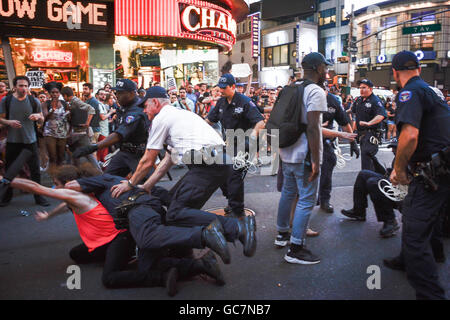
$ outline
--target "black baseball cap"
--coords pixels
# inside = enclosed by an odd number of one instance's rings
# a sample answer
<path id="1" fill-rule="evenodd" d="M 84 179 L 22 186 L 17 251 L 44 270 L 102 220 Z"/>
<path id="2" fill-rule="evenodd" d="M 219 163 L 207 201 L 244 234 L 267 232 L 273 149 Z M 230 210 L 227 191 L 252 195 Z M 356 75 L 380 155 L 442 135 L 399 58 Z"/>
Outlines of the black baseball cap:
<path id="1" fill-rule="evenodd" d="M 313 52 L 308 54 L 303 58 L 301 65 L 302 64 L 302 69 L 316 69 L 319 65 L 324 64 L 328 66 L 330 66 L 334 64 L 327 60 L 326 59 L 321 53 L 317 52 Z"/>
<path id="2" fill-rule="evenodd" d="M 218 86 L 223 89 L 227 87 L 227 86 L 231 86 L 237 83 L 233 75 L 228 73 L 229 74 L 224 74 L 219 80 Z"/>
<path id="3" fill-rule="evenodd" d="M 411 70 L 418 69 L 420 65 L 419 61 L 415 53 L 411 52 L 412 51 L 403 50 L 395 55 L 393 58 L 392 63 L 392 68 L 396 70 Z"/>
<path id="4" fill-rule="evenodd" d="M 167 92 L 163 87 L 158 86 L 154 86 L 147 89 L 146 94 L 142 101 L 143 102 L 144 102 L 148 99 L 153 98 L 159 98 L 170 99 L 170 98 Z"/>
<path id="5" fill-rule="evenodd" d="M 116 86 L 110 89 L 117 91 L 129 91 L 129 92 L 138 90 L 137 89 L 137 86 L 135 82 L 129 79 L 118 79 L 116 83 Z"/>
<path id="6" fill-rule="evenodd" d="M 359 80 L 357 83 L 358 87 L 359 86 L 362 84 L 364 84 L 371 88 L 373 88 L 374 85 L 373 84 L 369 79 L 361 79 L 363 80 Z"/>

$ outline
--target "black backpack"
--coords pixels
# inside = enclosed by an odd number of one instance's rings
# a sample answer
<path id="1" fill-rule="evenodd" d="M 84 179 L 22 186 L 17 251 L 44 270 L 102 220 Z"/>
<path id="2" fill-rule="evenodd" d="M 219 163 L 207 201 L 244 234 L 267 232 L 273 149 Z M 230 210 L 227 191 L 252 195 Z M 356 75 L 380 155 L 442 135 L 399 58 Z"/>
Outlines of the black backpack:
<path id="1" fill-rule="evenodd" d="M 308 80 L 301 80 L 301 84 L 293 84 L 285 86 L 280 92 L 266 124 L 266 128 L 271 139 L 278 139 L 280 148 L 284 148 L 293 145 L 306 130 L 307 126 L 306 119 L 301 120 L 305 107 L 303 102 L 304 90 L 308 85 L 313 84 L 313 82 Z M 279 130 L 278 134 L 273 130 L 275 129 Z"/>

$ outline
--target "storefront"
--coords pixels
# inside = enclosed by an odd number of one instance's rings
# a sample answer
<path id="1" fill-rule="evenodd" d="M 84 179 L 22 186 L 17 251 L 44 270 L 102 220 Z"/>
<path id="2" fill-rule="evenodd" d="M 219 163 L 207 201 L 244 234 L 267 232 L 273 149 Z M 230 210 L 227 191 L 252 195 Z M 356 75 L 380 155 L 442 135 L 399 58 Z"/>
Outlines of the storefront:
<path id="1" fill-rule="evenodd" d="M 116 76 L 134 79 L 140 87 L 147 87 L 151 84 L 157 82 L 168 88 L 178 87 L 189 82 L 195 84 L 202 82 L 212 84 L 217 83 L 219 76 L 218 56 L 220 52 L 228 52 L 236 41 L 236 19 L 240 20 L 244 18 L 248 12 L 248 7 L 243 0 L 211 1 L 187 0 L 117 0 L 115 4 L 115 29 L 116 39 L 114 47 L 116 54 Z"/>
<path id="2" fill-rule="evenodd" d="M 98 86 L 102 85 L 104 79 L 112 83 L 114 72 L 114 53 L 113 49 L 114 35 L 113 17 L 114 13 L 114 1 L 78 1 L 48 0 L 38 1 L 26 0 L 22 1 L 0 0 L 0 33 L 1 39 L 0 66 L 0 78 L 8 78 L 10 85 L 15 75 L 29 75 L 34 77 L 33 88 L 38 90 L 43 82 L 57 81 L 73 88 L 79 92 L 83 82 L 93 82 Z"/>

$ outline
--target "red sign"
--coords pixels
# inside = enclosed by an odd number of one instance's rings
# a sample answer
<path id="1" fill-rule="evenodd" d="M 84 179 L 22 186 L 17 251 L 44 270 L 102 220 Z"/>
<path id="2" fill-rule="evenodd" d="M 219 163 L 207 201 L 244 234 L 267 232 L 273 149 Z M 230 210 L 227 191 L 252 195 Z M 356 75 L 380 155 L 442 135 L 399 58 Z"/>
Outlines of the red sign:
<path id="1" fill-rule="evenodd" d="M 236 22 L 232 17 L 231 13 L 223 8 L 208 2 L 197 0 L 115 0 L 115 34 L 127 36 L 142 36 L 171 37 L 197 40 L 217 44 L 224 46 L 227 50 L 231 50 L 236 40 Z"/>
<path id="2" fill-rule="evenodd" d="M 55 50 L 36 50 L 32 52 L 33 60 L 33 61 L 38 62 L 72 62 L 73 58 L 73 54 L 72 52 L 68 52 Z"/>

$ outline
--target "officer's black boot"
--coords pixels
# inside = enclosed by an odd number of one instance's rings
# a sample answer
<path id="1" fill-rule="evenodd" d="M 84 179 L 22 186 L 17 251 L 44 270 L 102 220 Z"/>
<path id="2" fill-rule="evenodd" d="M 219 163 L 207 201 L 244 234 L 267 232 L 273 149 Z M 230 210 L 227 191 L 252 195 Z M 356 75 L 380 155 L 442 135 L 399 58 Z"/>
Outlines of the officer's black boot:
<path id="1" fill-rule="evenodd" d="M 321 202 L 320 207 L 323 210 L 328 213 L 333 213 L 334 211 L 334 207 L 327 201 L 325 202 Z"/>
<path id="2" fill-rule="evenodd" d="M 356 220 L 359 221 L 366 221 L 366 214 L 365 210 L 360 210 L 352 208 L 348 210 L 342 209 L 341 212 L 343 215 Z"/>
<path id="3" fill-rule="evenodd" d="M 256 250 L 256 220 L 254 215 L 250 215 L 252 216 L 247 216 L 241 220 L 238 221 L 239 230 L 239 234 L 238 239 L 243 245 L 243 252 L 245 256 L 250 257 L 254 255 Z"/>
<path id="4" fill-rule="evenodd" d="M 385 266 L 389 268 L 394 270 L 405 271 L 405 266 L 401 256 L 397 256 L 397 257 L 390 259 L 384 259 L 383 262 Z"/>
<path id="5" fill-rule="evenodd" d="M 383 227 L 379 232 L 381 237 L 385 238 L 393 236 L 400 227 L 395 219 L 391 221 L 385 221 Z"/>
<path id="6" fill-rule="evenodd" d="M 168 271 L 163 273 L 162 277 L 162 281 L 165 288 L 166 288 L 167 294 L 171 297 L 172 297 L 176 295 L 178 291 L 177 289 L 178 271 L 175 267 L 171 267 Z"/>
<path id="7" fill-rule="evenodd" d="M 225 282 L 224 278 L 219 266 L 217 259 L 212 251 L 208 251 L 203 257 L 199 259 L 195 259 L 192 267 L 193 275 L 205 274 L 214 279 L 218 285 L 223 286 Z"/>
<path id="8" fill-rule="evenodd" d="M 212 250 L 217 253 L 225 264 L 229 264 L 231 260 L 227 242 L 223 234 L 224 232 L 222 225 L 218 219 L 216 219 L 209 225 L 203 229 L 202 234 L 202 241 L 204 245 Z"/>

